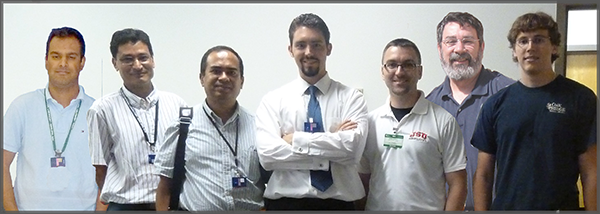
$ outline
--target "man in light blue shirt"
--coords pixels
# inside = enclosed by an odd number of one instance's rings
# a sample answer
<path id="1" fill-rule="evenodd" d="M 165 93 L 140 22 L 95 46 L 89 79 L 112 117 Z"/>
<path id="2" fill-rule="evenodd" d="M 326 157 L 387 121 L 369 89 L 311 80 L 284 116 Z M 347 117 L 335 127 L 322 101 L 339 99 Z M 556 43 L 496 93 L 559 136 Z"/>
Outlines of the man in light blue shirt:
<path id="1" fill-rule="evenodd" d="M 3 197 L 3 204 L 6 211 L 45 211 L 49 210 L 72 211 L 93 211 L 95 207 L 95 200 L 97 193 L 97 186 L 94 181 L 94 171 L 89 154 L 86 113 L 95 99 L 85 94 L 84 89 L 78 82 L 79 75 L 85 64 L 85 44 L 82 35 L 75 29 L 67 27 L 52 29 L 47 41 L 45 63 L 49 78 L 48 86 L 22 95 L 13 101 L 4 116 L 4 132 Z M 10 166 L 17 152 L 17 172 L 13 190 Z"/>

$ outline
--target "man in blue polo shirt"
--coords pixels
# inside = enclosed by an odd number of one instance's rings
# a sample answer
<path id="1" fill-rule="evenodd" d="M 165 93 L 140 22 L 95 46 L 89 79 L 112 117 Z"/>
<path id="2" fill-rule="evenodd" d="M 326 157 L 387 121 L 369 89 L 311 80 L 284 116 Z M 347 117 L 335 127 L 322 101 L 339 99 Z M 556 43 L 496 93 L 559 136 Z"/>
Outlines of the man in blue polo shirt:
<path id="1" fill-rule="evenodd" d="M 442 107 L 455 117 L 463 134 L 467 157 L 467 185 L 468 189 L 465 210 L 473 210 L 473 201 L 472 180 L 477 164 L 477 158 L 478 150 L 471 146 L 470 142 L 475 126 L 475 122 L 481 106 L 489 97 L 508 85 L 516 82 L 498 72 L 485 68 L 482 64 L 483 53 L 485 45 L 483 37 L 483 24 L 474 16 L 465 12 L 449 12 L 437 26 L 437 45 L 443 69 L 447 75 L 443 83 L 432 90 L 425 98 Z"/>

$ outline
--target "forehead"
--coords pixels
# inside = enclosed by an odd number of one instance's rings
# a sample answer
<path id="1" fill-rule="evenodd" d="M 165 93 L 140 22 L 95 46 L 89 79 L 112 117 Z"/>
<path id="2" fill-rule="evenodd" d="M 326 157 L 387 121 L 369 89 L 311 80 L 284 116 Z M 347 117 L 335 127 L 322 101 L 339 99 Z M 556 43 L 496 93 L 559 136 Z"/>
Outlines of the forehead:
<path id="1" fill-rule="evenodd" d="M 416 51 L 412 48 L 408 47 L 392 46 L 387 49 L 386 50 L 384 54 L 384 61 L 389 61 L 393 60 L 398 61 L 405 61 L 410 60 L 417 61 L 417 55 Z"/>
<path id="2" fill-rule="evenodd" d="M 475 37 L 477 37 L 477 34 L 476 29 L 471 26 L 472 25 L 466 24 L 461 26 L 460 23 L 456 22 L 450 22 L 445 25 L 443 32 L 443 37 L 450 36 L 456 36 L 458 33 L 465 34 Z"/>
<path id="3" fill-rule="evenodd" d="M 310 28 L 305 26 L 301 26 L 296 29 L 296 30 L 293 35 L 293 42 L 325 42 L 325 39 L 321 31 L 315 28 Z"/>
<path id="4" fill-rule="evenodd" d="M 549 33 L 547 29 L 538 29 L 534 30 L 525 32 L 522 31 L 517 34 L 517 38 L 526 37 L 544 36 L 549 36 Z"/>
<path id="5" fill-rule="evenodd" d="M 117 53 L 119 55 L 123 55 L 142 54 L 149 54 L 149 49 L 147 45 L 141 41 L 136 41 L 138 42 L 129 42 L 119 45 Z"/>
<path id="6" fill-rule="evenodd" d="M 68 53 L 73 52 L 79 53 L 80 52 L 81 44 L 80 44 L 78 39 L 74 37 L 70 36 L 68 37 L 53 37 L 49 44 L 48 51 L 49 52 L 60 52 L 61 50 L 68 49 Z"/>
<path id="7" fill-rule="evenodd" d="M 226 66 L 238 68 L 239 66 L 239 61 L 235 55 L 231 52 L 227 50 L 218 50 L 220 51 L 215 51 L 209 54 L 207 58 L 207 63 L 209 67 L 212 66 L 222 66 L 226 65 Z"/>

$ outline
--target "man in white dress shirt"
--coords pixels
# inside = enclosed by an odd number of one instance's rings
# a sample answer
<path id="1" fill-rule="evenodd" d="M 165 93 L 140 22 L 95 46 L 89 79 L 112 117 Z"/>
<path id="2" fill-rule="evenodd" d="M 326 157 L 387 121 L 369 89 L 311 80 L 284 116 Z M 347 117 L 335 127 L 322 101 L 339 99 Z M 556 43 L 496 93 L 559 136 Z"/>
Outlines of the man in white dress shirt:
<path id="1" fill-rule="evenodd" d="M 264 194 L 266 210 L 354 210 L 353 201 L 360 199 L 365 195 L 356 167 L 363 152 L 367 128 L 367 109 L 362 93 L 330 78 L 326 69 L 326 58 L 331 53 L 332 45 L 329 41 L 330 34 L 326 24 L 318 15 L 308 13 L 300 15 L 293 20 L 289 29 L 290 44 L 287 49 L 298 65 L 299 78 L 265 95 L 258 107 L 256 120 L 257 130 L 257 148 L 261 164 L 266 170 L 273 171 Z"/>
<path id="2" fill-rule="evenodd" d="M 417 46 L 409 40 L 403 38 L 390 41 L 384 49 L 382 60 L 381 75 L 389 91 L 389 98 L 384 105 L 369 113 L 369 130 L 363 158 L 359 170 L 367 193 L 366 210 L 389 211 L 452 211 L 463 210 L 467 192 L 466 181 L 466 158 L 462 133 L 454 117 L 441 107 L 425 99 L 423 92 L 417 89 L 417 82 L 422 76 L 421 56 Z M 449 187 L 447 193 L 445 186 L 446 182 Z"/>
<path id="3" fill-rule="evenodd" d="M 155 202 L 156 190 L 160 179 L 158 175 L 154 174 L 154 160 L 159 144 L 164 140 L 164 133 L 167 127 L 179 118 L 179 108 L 186 105 L 185 101 L 180 97 L 172 93 L 156 90 L 151 80 L 154 75 L 154 61 L 152 48 L 148 35 L 141 30 L 128 28 L 114 32 L 109 48 L 113 56 L 112 63 L 123 79 L 123 86 L 117 91 L 96 100 L 88 112 L 87 116 L 89 131 L 89 140 L 92 163 L 96 168 L 96 181 L 100 190 L 97 201 L 97 211 L 106 210 L 110 211 L 123 210 L 155 210 Z"/>

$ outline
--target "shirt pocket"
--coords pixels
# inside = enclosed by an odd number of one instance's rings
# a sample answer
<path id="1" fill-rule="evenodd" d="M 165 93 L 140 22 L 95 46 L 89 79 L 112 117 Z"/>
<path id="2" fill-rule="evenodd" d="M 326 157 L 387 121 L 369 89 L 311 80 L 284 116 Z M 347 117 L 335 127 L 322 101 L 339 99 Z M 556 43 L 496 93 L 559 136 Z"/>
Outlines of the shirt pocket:
<path id="1" fill-rule="evenodd" d="M 239 160 L 242 164 L 244 172 L 247 178 L 248 179 L 254 182 L 258 181 L 260 177 L 260 165 L 256 147 L 255 146 L 251 146 L 242 152 L 241 160 Z"/>

